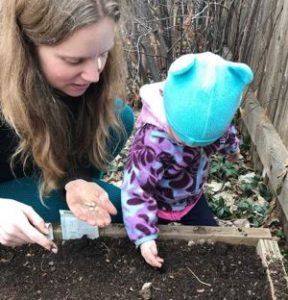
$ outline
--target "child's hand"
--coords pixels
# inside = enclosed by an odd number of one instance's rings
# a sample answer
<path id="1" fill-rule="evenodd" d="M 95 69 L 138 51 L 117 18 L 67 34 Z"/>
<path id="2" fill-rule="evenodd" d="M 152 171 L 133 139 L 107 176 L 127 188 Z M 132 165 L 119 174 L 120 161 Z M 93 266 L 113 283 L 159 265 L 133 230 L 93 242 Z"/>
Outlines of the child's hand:
<path id="1" fill-rule="evenodd" d="M 141 253 L 146 262 L 150 265 L 154 267 L 161 268 L 164 261 L 164 259 L 158 256 L 158 252 L 157 247 L 155 240 L 149 240 L 151 241 L 144 242 L 140 247 Z"/>
<path id="2" fill-rule="evenodd" d="M 235 162 L 239 160 L 241 155 L 240 156 L 240 152 L 235 152 L 237 153 L 231 154 L 226 155 L 226 159 L 230 162 Z"/>

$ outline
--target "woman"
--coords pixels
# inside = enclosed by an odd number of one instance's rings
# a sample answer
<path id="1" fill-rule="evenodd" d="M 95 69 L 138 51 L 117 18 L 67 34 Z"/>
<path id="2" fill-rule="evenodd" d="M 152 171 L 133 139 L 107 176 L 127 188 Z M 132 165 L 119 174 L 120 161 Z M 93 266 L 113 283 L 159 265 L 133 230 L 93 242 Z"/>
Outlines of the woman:
<path id="1" fill-rule="evenodd" d="M 121 149 L 132 130 L 134 120 L 131 108 L 124 104 L 118 97 L 123 95 L 125 74 L 122 61 L 121 46 L 117 32 L 117 25 L 120 15 L 118 2 L 114 0 L 11 0 L 1 1 L 0 88 L 1 117 L 0 140 L 0 243 L 9 246 L 16 246 L 26 243 L 37 243 L 47 249 L 57 252 L 57 246 L 46 238 L 47 229 L 44 222 L 59 222 L 59 209 L 70 209 L 76 217 L 92 225 L 103 227 L 113 221 L 121 220 L 120 206 L 120 189 L 100 180 L 101 174 Z"/>

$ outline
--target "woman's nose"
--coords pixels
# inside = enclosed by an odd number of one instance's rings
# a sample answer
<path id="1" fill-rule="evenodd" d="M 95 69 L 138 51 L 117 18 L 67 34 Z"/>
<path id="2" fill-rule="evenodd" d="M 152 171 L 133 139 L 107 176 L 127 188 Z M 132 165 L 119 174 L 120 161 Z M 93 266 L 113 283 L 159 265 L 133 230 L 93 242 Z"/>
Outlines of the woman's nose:
<path id="1" fill-rule="evenodd" d="M 82 73 L 81 76 L 85 81 L 90 82 L 98 82 L 102 69 L 102 63 L 100 58 L 96 58 L 96 59 L 91 60 L 86 63 L 85 68 L 84 68 Z"/>

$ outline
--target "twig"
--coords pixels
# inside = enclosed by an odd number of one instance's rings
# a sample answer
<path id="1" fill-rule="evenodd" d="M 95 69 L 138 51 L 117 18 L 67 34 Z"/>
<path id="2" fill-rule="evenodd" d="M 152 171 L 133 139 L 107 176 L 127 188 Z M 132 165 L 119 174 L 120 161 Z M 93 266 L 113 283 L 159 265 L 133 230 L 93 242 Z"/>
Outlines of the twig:
<path id="1" fill-rule="evenodd" d="M 106 248 L 107 252 L 110 252 L 111 249 L 107 246 L 105 242 L 102 242 L 102 245 Z"/>
<path id="2" fill-rule="evenodd" d="M 188 267 L 187 268 L 191 273 L 201 284 L 211 287 L 211 284 L 209 283 L 204 282 L 200 280 L 196 274 Z"/>

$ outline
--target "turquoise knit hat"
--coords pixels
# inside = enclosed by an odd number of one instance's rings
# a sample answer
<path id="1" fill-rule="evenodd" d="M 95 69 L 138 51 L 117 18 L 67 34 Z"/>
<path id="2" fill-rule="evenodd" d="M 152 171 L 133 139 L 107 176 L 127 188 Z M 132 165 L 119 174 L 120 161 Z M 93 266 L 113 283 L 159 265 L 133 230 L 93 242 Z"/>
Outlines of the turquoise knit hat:
<path id="1" fill-rule="evenodd" d="M 244 89 L 253 79 L 253 72 L 247 65 L 228 61 L 215 54 L 208 52 L 198 54 L 190 54 L 184 55 L 174 61 L 169 69 L 167 78 L 165 82 L 163 92 L 165 113 L 168 124 L 180 140 L 186 144 L 192 146 L 204 146 L 212 143 L 222 136 L 230 124 L 240 104 L 242 93 Z"/>

